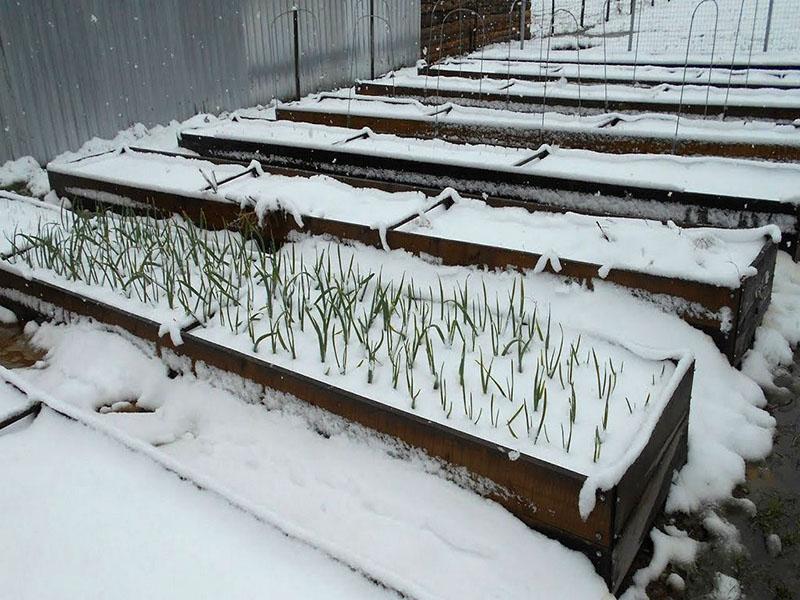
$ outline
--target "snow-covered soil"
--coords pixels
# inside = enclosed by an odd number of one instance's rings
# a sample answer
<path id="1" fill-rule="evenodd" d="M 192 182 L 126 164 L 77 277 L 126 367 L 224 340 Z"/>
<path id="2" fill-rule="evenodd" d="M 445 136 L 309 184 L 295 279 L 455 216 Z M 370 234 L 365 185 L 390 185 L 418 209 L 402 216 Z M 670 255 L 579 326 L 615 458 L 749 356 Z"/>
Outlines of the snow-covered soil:
<path id="1" fill-rule="evenodd" d="M 416 100 L 340 94 L 326 94 L 283 105 L 289 109 L 298 108 L 306 111 L 409 119 L 438 124 L 517 129 L 551 129 L 562 131 L 593 133 L 601 129 L 604 135 L 642 135 L 670 140 L 675 136 L 676 120 L 674 115 L 609 113 L 579 116 L 547 111 L 544 115 L 505 110 L 463 106 L 451 103 L 435 106 L 424 104 Z M 681 119 L 677 139 L 707 140 L 719 142 L 734 141 L 757 144 L 800 145 L 800 136 L 795 126 L 759 121 L 715 121 L 685 117 Z"/>
<path id="2" fill-rule="evenodd" d="M 460 199 L 449 209 L 437 208 L 403 226 L 398 230 L 434 237 L 523 251 L 602 265 L 601 274 L 615 268 L 626 269 L 733 288 L 738 288 L 743 277 L 756 272 L 750 266 L 768 239 L 779 241 L 779 233 L 774 226 L 754 230 L 685 229 L 646 220 L 598 218 L 575 214 L 531 213 L 521 208 L 491 208 L 479 200 Z"/>
<path id="3" fill-rule="evenodd" d="M 454 144 L 438 140 L 422 140 L 372 133 L 366 128 L 364 137 L 356 137 L 353 129 L 311 124 L 260 120 L 221 121 L 211 126 L 188 130 L 194 135 L 223 139 L 278 144 L 311 149 L 317 148 L 347 153 L 368 153 L 373 156 L 422 160 L 447 165 L 488 168 L 547 176 L 556 176 L 601 182 L 644 186 L 670 190 L 709 193 L 796 203 L 800 201 L 797 191 L 800 180 L 800 166 L 720 158 L 678 157 L 654 155 L 614 155 L 582 150 L 547 148 L 551 154 L 545 158 L 514 167 L 531 156 L 532 150 L 495 146 Z"/>
<path id="4" fill-rule="evenodd" d="M 526 296 L 523 280 L 515 281 L 510 295 L 470 284 L 467 271 L 457 281 L 443 281 L 435 267 L 424 270 L 404 253 L 327 243 L 312 237 L 282 248 L 275 256 L 258 252 L 236 234 L 201 232 L 177 219 L 122 218 L 107 215 L 88 219 L 75 217 L 68 233 L 45 231 L 31 242 L 32 249 L 2 267 L 53 283 L 157 321 L 178 345 L 184 328 L 199 321 L 205 325 L 191 334 L 243 352 L 384 403 L 596 478 L 605 489 L 615 484 L 641 448 L 690 363 L 690 358 L 667 347 L 661 352 L 625 348 L 623 340 L 604 341 L 551 320 L 548 306 Z M 759 241 L 754 242 L 750 254 L 758 253 Z M 744 272 L 751 256 L 744 254 Z M 481 367 L 478 378 L 472 365 Z M 558 257 L 548 258 L 558 267 Z"/>
<path id="5" fill-rule="evenodd" d="M 162 325 L 164 334 L 207 319 L 236 296 L 238 285 L 233 275 L 242 263 L 252 261 L 253 246 L 238 234 L 226 231 L 212 232 L 199 229 L 177 217 L 165 220 L 118 217 L 110 213 L 94 216 L 63 211 L 66 226 L 41 226 L 24 239 L 30 250 L 15 255 L 0 263 L 0 268 L 28 278 L 35 277 L 40 280 L 147 318 Z"/>
<path id="6" fill-rule="evenodd" d="M 66 173 L 99 180 L 133 186 L 147 186 L 148 188 L 166 192 L 180 192 L 191 190 L 197 193 L 224 179 L 244 173 L 247 169 L 243 166 L 226 164 L 218 165 L 202 159 L 166 156 L 125 150 L 121 151 L 105 153 L 71 162 L 52 161 L 47 168 L 54 173 Z"/>

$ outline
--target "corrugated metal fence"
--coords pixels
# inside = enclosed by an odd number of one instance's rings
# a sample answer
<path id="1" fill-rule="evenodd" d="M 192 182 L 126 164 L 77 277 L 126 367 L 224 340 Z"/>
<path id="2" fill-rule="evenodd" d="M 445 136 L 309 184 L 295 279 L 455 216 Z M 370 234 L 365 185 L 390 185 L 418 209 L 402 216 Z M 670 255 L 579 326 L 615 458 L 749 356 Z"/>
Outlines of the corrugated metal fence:
<path id="1" fill-rule="evenodd" d="M 295 58 L 293 6 L 297 6 L 299 81 L 302 94 L 349 84 L 353 78 L 371 75 L 370 22 L 374 25 L 375 69 L 378 74 L 397 66 L 414 64 L 419 52 L 420 0 L 69 0 L 0 0 L 0 163 L 29 153 L 42 162 L 95 136 L 108 137 L 138 121 L 149 126 L 201 112 L 216 112 L 267 103 L 275 96 L 288 99 L 295 94 Z"/>

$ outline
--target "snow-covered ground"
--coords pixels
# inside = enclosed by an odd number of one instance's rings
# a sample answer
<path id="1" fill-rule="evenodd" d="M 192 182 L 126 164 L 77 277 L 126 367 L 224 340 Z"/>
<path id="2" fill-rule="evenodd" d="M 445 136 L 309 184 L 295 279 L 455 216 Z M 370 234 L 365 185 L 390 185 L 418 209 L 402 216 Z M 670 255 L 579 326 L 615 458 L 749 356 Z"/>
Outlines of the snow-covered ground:
<path id="1" fill-rule="evenodd" d="M 191 482 L 183 481 L 146 458 L 134 454 L 102 434 L 45 408 L 31 424 L 0 435 L 0 477 L 4 483 L 0 495 L 0 573 L 4 597 L 20 599 L 107 598 L 127 599 L 142 598 L 389 598 L 397 596 L 314 548 L 287 537 L 270 526 L 231 506 L 221 497 L 199 490 Z"/>
<path id="2" fill-rule="evenodd" d="M 730 64 L 733 58 L 746 65 L 750 57 L 753 63 L 796 63 L 800 43 L 796 34 L 800 16 L 800 6 L 793 0 L 762 1 L 720 0 L 700 4 L 700 0 L 636 0 L 632 49 L 628 52 L 631 2 L 627 0 L 585 0 L 584 24 L 587 28 L 579 37 L 574 34 L 580 18 L 582 0 L 561 0 L 555 4 L 555 33 L 564 36 L 550 38 L 550 60 L 577 59 L 574 45 L 580 39 L 582 58 L 637 59 L 641 65 L 651 60 L 668 58 L 682 65 L 685 58 L 693 12 L 697 9 L 689 47 L 692 59 L 709 61 L 713 46 L 715 61 L 723 65 Z M 547 57 L 548 40 L 539 36 L 550 32 L 551 2 L 532 3 L 534 16 L 531 30 L 537 39 L 527 41 L 525 50 L 519 50 L 519 42 L 512 43 L 512 57 Z M 503 58 L 509 54 L 507 44 L 499 44 L 486 51 L 485 55 Z M 768 48 L 763 51 L 770 5 L 772 14 Z M 609 21 L 604 22 L 606 4 L 610 2 Z"/>

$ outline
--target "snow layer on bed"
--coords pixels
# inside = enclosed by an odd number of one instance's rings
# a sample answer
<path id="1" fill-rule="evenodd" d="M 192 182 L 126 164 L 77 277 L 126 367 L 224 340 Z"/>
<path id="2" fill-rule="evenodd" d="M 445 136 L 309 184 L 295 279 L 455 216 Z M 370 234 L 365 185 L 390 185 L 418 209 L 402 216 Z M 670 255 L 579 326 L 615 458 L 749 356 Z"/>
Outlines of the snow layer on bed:
<path id="1" fill-rule="evenodd" d="M 361 115 L 416 119 L 427 122 L 505 128 L 524 128 L 538 130 L 543 127 L 571 131 L 595 131 L 602 126 L 604 135 L 647 135 L 671 140 L 675 135 L 676 119 L 674 115 L 651 113 L 634 114 L 615 113 L 573 115 L 547 111 L 543 121 L 541 113 L 529 113 L 510 110 L 466 106 L 450 103 L 434 106 L 411 99 L 401 102 L 395 99 L 358 95 L 351 96 L 326 94 L 288 104 L 286 108 L 300 108 L 306 111 Z M 717 121 L 692 117 L 688 115 L 680 119 L 679 139 L 700 139 L 718 141 L 740 141 L 788 145 L 800 145 L 797 127 L 769 122 L 733 120 Z M 611 119 L 619 119 L 616 123 L 609 125 Z"/>
<path id="2" fill-rule="evenodd" d="M 552 154 L 541 161 L 533 161 L 520 169 L 542 175 L 566 177 L 581 174 L 582 178 L 600 182 L 619 183 L 649 187 L 770 200 L 800 205 L 800 166 L 795 165 L 710 157 L 679 157 L 667 155 L 607 154 L 582 149 L 565 149 L 548 147 Z"/>
<path id="3" fill-rule="evenodd" d="M 330 139 L 344 140 L 353 137 L 359 131 L 322 125 L 261 121 L 228 122 L 214 127 L 214 137 L 276 143 L 344 152 L 364 152 L 375 156 L 425 160 L 442 164 L 501 169 L 585 179 L 601 182 L 635 184 L 666 189 L 723 194 L 799 203 L 800 166 L 732 159 L 683 157 L 653 155 L 612 155 L 583 150 L 549 148 L 552 155 L 517 168 L 512 165 L 532 155 L 532 150 L 483 145 L 464 145 L 435 140 L 420 140 L 385 134 L 369 134 L 368 139 L 357 139 L 345 144 L 331 145 Z M 208 130 L 194 130 L 201 135 L 206 135 Z"/>
<path id="4" fill-rule="evenodd" d="M 559 98 L 603 101 L 606 97 L 610 102 L 621 101 L 645 101 L 655 103 L 677 104 L 681 98 L 681 86 L 667 84 L 646 88 L 613 84 L 607 86 L 599 84 L 582 84 L 562 82 L 544 83 L 515 80 L 507 91 L 507 81 L 487 79 L 483 80 L 455 77 L 418 76 L 415 69 L 407 69 L 397 73 L 395 77 L 376 79 L 376 83 L 416 88 L 422 91 L 427 89 L 429 95 L 435 96 L 437 90 L 454 92 L 463 91 L 504 94 L 509 90 L 513 101 L 513 96 L 542 96 L 545 92 L 549 103 L 557 103 Z M 732 89 L 728 95 L 728 104 L 744 106 L 785 107 L 800 107 L 800 90 L 762 89 Z M 683 104 L 705 104 L 707 87 L 700 85 L 686 85 L 683 90 Z M 710 105 L 722 107 L 726 97 L 726 89 L 712 88 L 708 95 Z"/>
<path id="5" fill-rule="evenodd" d="M 652 221 L 590 217 L 572 213 L 561 215 L 546 213 L 532 213 L 521 208 L 493 208 L 478 200 L 460 199 L 450 209 L 438 208 L 401 227 L 401 231 L 541 254 L 553 253 L 560 258 L 600 264 L 604 269 L 627 269 L 734 288 L 738 288 L 743 277 L 753 274 L 750 265 L 770 237 L 779 238 L 779 233 L 771 227 L 753 231 L 733 231 L 714 229 L 682 229 Z"/>
<path id="6" fill-rule="evenodd" d="M 433 202 L 420 192 L 391 193 L 371 188 L 355 188 L 326 176 L 300 177 L 289 177 L 265 173 L 259 177 L 238 179 L 220 188 L 220 193 L 228 200 L 242 204 L 255 204 L 256 212 L 261 215 L 267 210 L 283 210 L 293 215 L 301 226 L 303 216 L 323 218 L 368 226 L 374 228 L 383 228 L 397 223 L 426 209 Z"/>
<path id="7" fill-rule="evenodd" d="M 411 451 L 391 440 L 294 399 L 256 387 L 228 374 L 200 369 L 197 377 L 187 369 L 181 377 L 170 379 L 166 365 L 134 341 L 83 320 L 62 326 L 42 324 L 32 342 L 48 350 L 45 368 L 22 372 L 26 379 L 88 413 L 116 401 L 134 399 L 151 413 L 107 413 L 100 418 L 110 426 L 147 443 L 195 474 L 205 477 L 285 527 L 307 531 L 309 543 L 326 547 L 331 554 L 413 598 L 483 600 L 490 598 L 545 600 L 562 597 L 603 598 L 607 590 L 587 558 L 530 529 L 498 505 L 456 485 L 463 478 L 420 452 Z"/>
<path id="8" fill-rule="evenodd" d="M 217 165 L 211 162 L 189 157 L 175 157 L 156 154 L 142 153 L 128 150 L 128 151 L 105 154 L 68 163 L 51 163 L 47 169 L 59 172 L 96 179 L 101 181 L 177 193 L 198 193 L 210 185 L 201 172 L 213 180 L 214 175 L 217 181 L 244 172 L 246 167 L 235 165 Z"/>
<path id="9" fill-rule="evenodd" d="M 60 209 L 56 207 L 31 198 L 7 192 L 0 191 L 0 256 L 6 255 L 14 250 L 12 242 L 16 234 L 35 234 L 40 227 L 44 227 L 50 224 L 56 225 L 62 222 Z"/>
<path id="10" fill-rule="evenodd" d="M 0 497 L 0 575 L 6 597 L 19 599 L 102 598 L 252 598 L 265 596 L 279 598 L 388 598 L 394 596 L 319 551 L 291 539 L 227 504 L 224 500 L 179 479 L 143 457 L 130 452 L 99 433 L 45 409 L 28 428 L 0 437 L 0 477 L 4 483 Z M 97 359 L 105 363 L 110 357 L 97 355 Z"/>
<path id="11" fill-rule="evenodd" d="M 526 62 L 501 60 L 457 59 L 435 64 L 431 68 L 435 70 L 440 67 L 448 71 L 502 75 L 513 79 L 516 76 L 540 76 L 595 79 L 606 79 L 610 82 L 633 82 L 634 72 L 633 66 L 607 65 L 605 68 L 601 65 L 569 63 Z M 713 68 L 711 72 L 711 85 L 735 85 L 747 82 L 754 86 L 768 87 L 781 86 L 800 87 L 800 73 L 775 70 L 749 69 L 735 70 L 731 73 L 728 69 Z M 660 82 L 682 84 L 684 80 L 684 69 L 653 66 L 641 64 L 635 69 L 635 79 L 637 83 Z M 686 70 L 685 80 L 686 84 L 706 85 L 709 80 L 709 69 L 690 68 Z"/>
<path id="12" fill-rule="evenodd" d="M 342 152 L 368 150 L 373 154 L 386 157 L 409 156 L 421 160 L 433 160 L 445 163 L 478 164 L 497 166 L 513 164 L 530 154 L 525 150 L 479 145 L 466 147 L 437 140 L 416 141 L 411 139 L 387 135 L 370 135 L 369 139 L 354 139 L 344 144 L 346 140 L 366 131 L 320 125 L 280 121 L 242 120 L 237 122 L 231 121 L 213 127 L 191 130 L 194 134 L 222 139 L 230 139 L 256 142 L 284 144 L 302 148 L 323 148 Z M 375 144 L 376 139 L 380 139 L 380 145 Z"/>

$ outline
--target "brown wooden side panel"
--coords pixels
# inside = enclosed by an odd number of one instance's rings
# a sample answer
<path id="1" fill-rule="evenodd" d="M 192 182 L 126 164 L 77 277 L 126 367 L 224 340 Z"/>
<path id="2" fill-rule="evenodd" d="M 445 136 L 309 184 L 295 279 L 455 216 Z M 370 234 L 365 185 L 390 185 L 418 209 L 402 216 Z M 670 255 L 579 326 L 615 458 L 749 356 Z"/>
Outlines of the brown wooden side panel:
<path id="1" fill-rule="evenodd" d="M 777 245 L 771 244 L 765 247 L 756 259 L 753 264 L 758 270 L 758 274 L 745 280 L 740 292 L 739 310 L 736 314 L 736 319 L 734 324 L 735 336 L 735 344 L 731 358 L 731 364 L 738 365 L 753 342 L 756 330 L 760 325 L 771 301 L 774 278 L 774 273 L 777 256 Z"/>
<path id="2" fill-rule="evenodd" d="M 655 428 L 648 444 L 617 485 L 616 490 L 614 522 L 614 534 L 619 536 L 639 504 L 647 484 L 658 470 L 664 450 L 668 446 L 676 431 L 688 422 L 690 410 L 694 371 L 693 366 L 684 377 L 678 386 L 669 405 L 665 409 L 661 418 Z M 644 397 L 636 401 L 644 401 Z"/>
<path id="3" fill-rule="evenodd" d="M 382 247 L 380 236 L 380 232 L 367 226 L 339 221 L 333 221 L 328 219 L 303 217 L 303 227 L 296 230 L 314 235 L 327 235 L 341 239 L 356 241 L 366 245 L 379 248 Z"/>
<path id="4" fill-rule="evenodd" d="M 0 297 L 9 298 L 13 303 L 18 301 L 16 294 L 9 294 L 10 290 L 41 301 L 75 314 L 82 315 L 113 326 L 117 326 L 140 338 L 153 342 L 169 342 L 158 336 L 160 324 L 98 301 L 92 300 L 71 291 L 37 280 L 28 280 L 4 269 L 0 269 Z M 46 312 L 43 306 L 28 308 L 48 318 L 55 316 Z M 25 302 L 19 302 L 24 306 Z"/>
<path id="5" fill-rule="evenodd" d="M 616 540 L 612 556 L 613 571 L 608 579 L 613 594 L 619 589 L 656 517 L 662 509 L 671 485 L 672 474 L 686 463 L 688 456 L 688 418 L 679 425 L 672 438 L 667 444 L 663 453 L 658 459 L 658 468 L 646 484 L 633 513 L 631 515 L 625 528 Z"/>
<path id="6" fill-rule="evenodd" d="M 95 179 L 48 171 L 48 176 L 51 187 L 60 197 L 65 197 L 82 205 L 94 208 L 99 206 L 108 207 L 112 206 L 113 202 L 98 199 L 89 195 L 84 195 L 67 189 L 79 190 L 83 189 L 96 191 L 126 198 L 136 203 L 152 207 L 159 211 L 170 213 L 182 214 L 194 222 L 201 223 L 213 228 L 225 228 L 235 223 L 241 213 L 238 204 L 181 196 L 171 193 L 100 181 Z M 130 209 L 125 206 L 119 206 L 123 209 Z"/>

